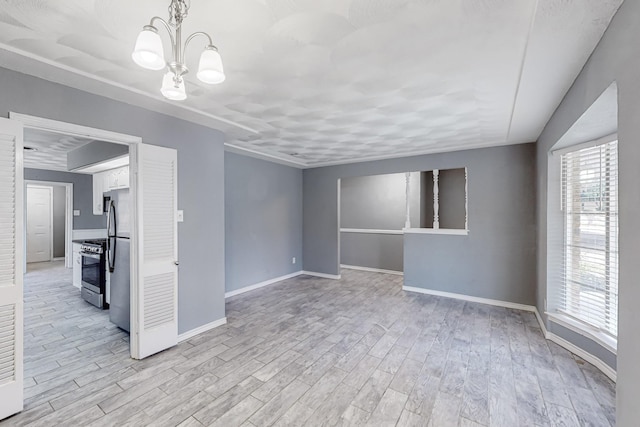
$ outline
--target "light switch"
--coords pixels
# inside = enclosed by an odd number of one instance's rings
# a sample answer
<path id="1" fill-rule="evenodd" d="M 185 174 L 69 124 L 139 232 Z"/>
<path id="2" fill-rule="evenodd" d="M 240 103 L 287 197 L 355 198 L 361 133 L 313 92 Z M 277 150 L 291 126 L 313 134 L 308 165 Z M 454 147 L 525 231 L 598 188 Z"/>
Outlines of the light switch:
<path id="1" fill-rule="evenodd" d="M 184 214 L 183 210 L 178 210 L 177 213 L 177 221 L 179 222 L 183 222 L 184 220 Z"/>
<path id="2" fill-rule="evenodd" d="M 80 210 L 73 210 L 73 216 L 80 216 Z"/>

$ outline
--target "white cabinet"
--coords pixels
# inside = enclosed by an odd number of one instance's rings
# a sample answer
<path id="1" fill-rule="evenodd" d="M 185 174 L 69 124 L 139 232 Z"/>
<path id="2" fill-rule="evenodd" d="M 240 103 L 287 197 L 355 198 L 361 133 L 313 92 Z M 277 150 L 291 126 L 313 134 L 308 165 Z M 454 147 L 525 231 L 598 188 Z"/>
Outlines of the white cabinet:
<path id="1" fill-rule="evenodd" d="M 105 191 L 115 190 L 118 189 L 129 188 L 129 166 L 123 166 L 123 167 L 111 170 L 104 172 L 106 175 L 105 187 Z"/>
<path id="2" fill-rule="evenodd" d="M 105 178 L 104 173 L 97 173 L 93 175 L 93 215 L 103 215 L 103 192 L 107 190 L 105 190 Z"/>
<path id="3" fill-rule="evenodd" d="M 118 175 L 118 180 L 117 182 L 119 186 L 119 188 L 129 188 L 130 181 L 129 180 L 129 166 L 127 166 L 120 168 Z"/>
<path id="4" fill-rule="evenodd" d="M 80 243 L 73 243 L 73 285 L 78 288 L 81 288 L 81 279 L 82 261 L 82 257 L 80 253 L 80 249 L 81 245 Z"/>
<path id="5" fill-rule="evenodd" d="M 118 189 L 129 188 L 129 166 L 124 166 L 122 167 L 93 174 L 93 213 L 96 215 L 103 215 L 103 193 L 109 191 Z"/>

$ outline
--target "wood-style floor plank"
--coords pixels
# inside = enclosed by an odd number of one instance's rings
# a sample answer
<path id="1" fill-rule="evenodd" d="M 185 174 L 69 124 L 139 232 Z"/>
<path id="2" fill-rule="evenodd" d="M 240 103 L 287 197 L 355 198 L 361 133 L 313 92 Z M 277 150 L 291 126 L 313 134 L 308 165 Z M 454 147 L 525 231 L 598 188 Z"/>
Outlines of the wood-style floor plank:
<path id="1" fill-rule="evenodd" d="M 184 341 L 177 346 L 139 362 L 129 358 L 127 334 L 110 323 L 107 311 L 99 310 L 83 301 L 71 282 L 71 272 L 58 262 L 30 265 L 25 280 L 25 411 L 1 422 L 0 426 L 116 425 L 260 427 L 267 426 L 420 426 L 447 427 L 615 425 L 615 384 L 593 366 L 545 339 L 532 313 L 401 291 L 403 277 L 344 269 L 341 281 L 301 276 L 226 300 L 227 324 Z"/>

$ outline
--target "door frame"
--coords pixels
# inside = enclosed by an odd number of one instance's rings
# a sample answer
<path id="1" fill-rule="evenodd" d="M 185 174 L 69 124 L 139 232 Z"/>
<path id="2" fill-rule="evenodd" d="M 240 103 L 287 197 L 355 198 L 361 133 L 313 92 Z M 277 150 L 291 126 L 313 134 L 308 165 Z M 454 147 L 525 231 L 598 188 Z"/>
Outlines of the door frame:
<path id="1" fill-rule="evenodd" d="M 73 250 L 72 246 L 73 216 L 73 183 L 52 181 L 28 180 L 24 179 L 26 195 L 26 187 L 29 185 L 51 187 L 60 186 L 65 187 L 65 268 L 72 268 L 72 256 Z M 25 199 L 25 216 L 27 211 L 26 206 L 26 196 Z M 52 259 L 55 259 L 52 252 Z M 26 237 L 26 227 L 25 229 L 25 239 Z M 26 253 L 25 255 L 25 264 L 26 262 Z M 25 241 L 25 249 L 26 247 L 26 239 Z"/>
<path id="2" fill-rule="evenodd" d="M 130 301 L 137 301 L 139 292 L 138 273 L 138 235 L 139 225 L 137 221 L 137 188 L 138 184 L 137 175 L 137 146 L 143 142 L 141 137 L 125 134 L 54 120 L 18 113 L 12 111 L 8 114 L 10 119 L 18 121 L 23 124 L 24 129 L 31 129 L 40 130 L 78 137 L 91 139 L 125 145 L 129 145 L 130 165 L 131 176 L 130 181 L 130 198 L 131 202 L 130 211 L 132 217 L 131 226 L 130 277 Z M 132 302 L 130 309 L 131 323 L 131 336 L 137 334 L 138 328 L 133 314 L 137 309 Z M 130 341 L 130 354 L 134 357 L 132 341 L 138 341 L 134 336 Z"/>
<path id="3" fill-rule="evenodd" d="M 49 201 L 50 205 L 49 216 L 49 248 L 50 252 L 48 260 L 43 262 L 50 262 L 54 260 L 53 251 L 53 187 L 50 185 L 28 184 L 26 180 L 24 180 L 25 191 L 24 204 L 25 226 L 24 234 L 25 236 L 25 242 L 24 246 L 25 252 L 25 264 L 27 263 L 27 259 L 28 251 L 26 235 L 27 235 L 28 213 L 28 187 L 46 189 L 49 191 Z"/>

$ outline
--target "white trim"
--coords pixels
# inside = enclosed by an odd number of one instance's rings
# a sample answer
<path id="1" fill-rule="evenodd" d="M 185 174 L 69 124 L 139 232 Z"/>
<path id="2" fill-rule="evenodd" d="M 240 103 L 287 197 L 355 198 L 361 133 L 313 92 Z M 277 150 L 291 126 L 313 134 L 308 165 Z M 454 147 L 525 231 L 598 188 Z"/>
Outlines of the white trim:
<path id="1" fill-rule="evenodd" d="M 347 233 L 373 234 L 379 234 L 398 235 L 402 235 L 404 230 L 397 230 L 375 229 L 369 229 L 349 228 L 340 228 L 340 232 Z"/>
<path id="2" fill-rule="evenodd" d="M 617 375 L 616 371 L 597 357 L 589 353 L 584 350 L 561 337 L 547 330 L 544 322 L 536 307 L 535 313 L 545 338 L 559 345 L 574 354 L 580 357 L 595 366 L 614 382 L 616 383 Z M 546 316 L 550 316 L 548 312 Z"/>
<path id="3" fill-rule="evenodd" d="M 271 279 L 264 281 L 235 290 L 231 291 L 225 293 L 225 298 L 230 298 L 230 297 L 248 292 L 282 281 L 288 279 L 301 275 L 303 271 L 298 271 L 293 273 L 292 273 Z"/>
<path id="4" fill-rule="evenodd" d="M 548 332 L 545 324 L 536 306 L 536 308 L 534 312 L 542 331 L 545 338 L 546 339 L 548 339 Z"/>
<path id="5" fill-rule="evenodd" d="M 595 342 L 609 351 L 617 355 L 617 341 L 612 337 L 576 320 L 558 313 L 553 313 L 547 312 L 546 314 L 550 321 L 570 330 Z"/>
<path id="6" fill-rule="evenodd" d="M 78 137 L 123 144 L 132 144 L 141 143 L 142 139 L 138 137 L 100 129 L 93 128 L 75 124 L 54 120 L 13 112 L 11 111 L 8 118 L 22 122 L 25 128 L 35 129 Z"/>
<path id="7" fill-rule="evenodd" d="M 428 289 L 406 286 L 401 287 L 404 291 L 413 292 L 437 296 L 484 304 L 532 312 L 537 311 L 534 306 L 511 302 L 477 297 L 461 294 L 440 291 Z"/>
<path id="8" fill-rule="evenodd" d="M 468 235 L 470 230 L 460 229 L 446 229 L 438 228 L 440 229 L 426 228 L 412 228 L 408 229 L 404 229 L 402 230 L 404 234 L 429 234 L 452 235 Z"/>
<path id="9" fill-rule="evenodd" d="M 302 162 L 296 157 L 280 153 L 276 155 L 264 152 L 260 152 L 252 149 L 240 147 L 230 143 L 224 143 L 225 151 L 258 159 L 301 169 L 304 169 L 308 167 L 306 163 Z"/>
<path id="10" fill-rule="evenodd" d="M 615 370 L 602 361 L 602 360 L 570 342 L 551 332 L 547 332 L 547 339 L 557 344 L 595 366 L 614 382 L 617 380 L 617 374 Z"/>
<path id="11" fill-rule="evenodd" d="M 365 271 L 379 273 L 396 275 L 403 276 L 403 272 L 401 271 L 390 270 L 374 268 L 359 266 L 357 266 L 341 264 L 340 267 L 346 269 Z"/>
<path id="12" fill-rule="evenodd" d="M 618 140 L 618 133 L 614 133 L 609 135 L 593 140 L 588 141 L 574 144 L 553 150 L 549 152 L 554 156 L 559 155 L 563 155 L 568 153 L 609 143 Z"/>
<path id="13" fill-rule="evenodd" d="M 184 333 L 178 335 L 178 343 L 182 342 L 195 336 L 208 331 L 215 328 L 226 324 L 228 318 L 225 317 L 201 326 L 193 329 Z"/>
<path id="14" fill-rule="evenodd" d="M 303 270 L 301 273 L 302 275 L 306 275 L 323 278 L 331 279 L 335 280 L 339 280 L 341 279 L 341 275 L 336 275 L 323 273 L 307 271 Z"/>

